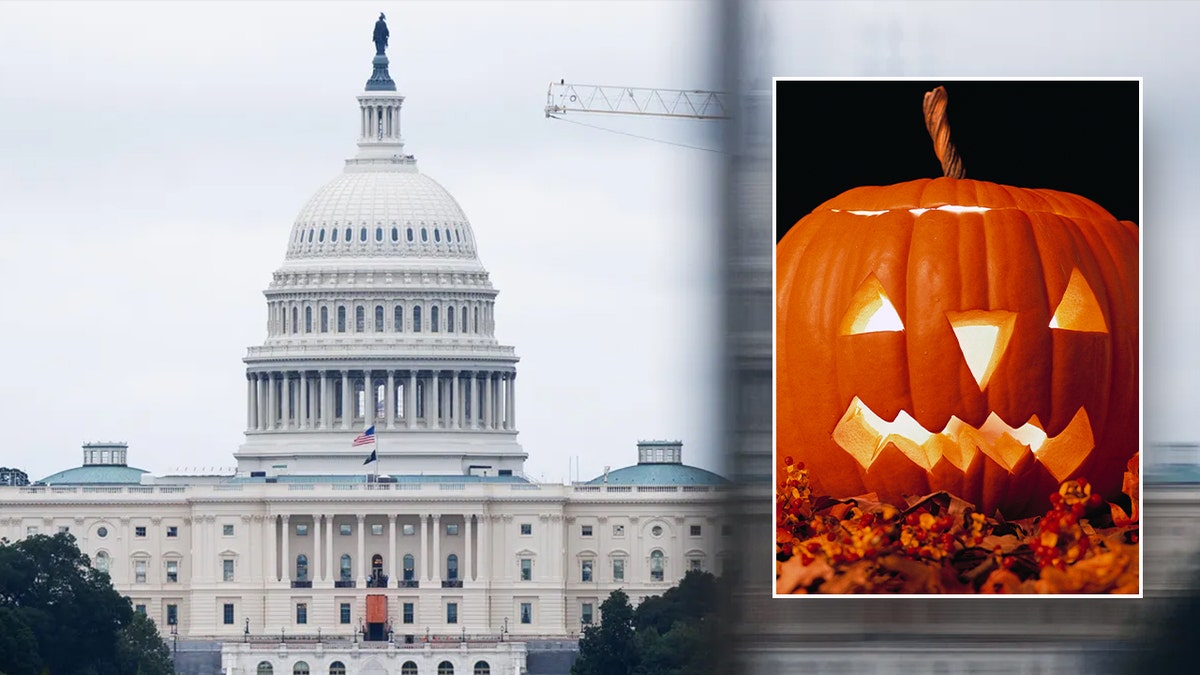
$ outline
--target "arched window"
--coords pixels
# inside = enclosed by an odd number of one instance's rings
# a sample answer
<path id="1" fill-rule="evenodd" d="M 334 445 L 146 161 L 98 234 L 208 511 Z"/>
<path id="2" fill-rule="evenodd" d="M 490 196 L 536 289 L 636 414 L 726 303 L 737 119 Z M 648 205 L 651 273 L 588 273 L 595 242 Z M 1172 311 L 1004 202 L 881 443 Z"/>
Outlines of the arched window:
<path id="1" fill-rule="evenodd" d="M 434 333 L 439 332 L 439 307 L 435 305 L 431 308 L 430 315 L 430 331 Z"/>
<path id="2" fill-rule="evenodd" d="M 411 661 L 407 661 L 401 666 L 400 675 L 418 675 L 418 669 L 416 663 Z"/>
<path id="3" fill-rule="evenodd" d="M 323 306 L 320 309 L 320 329 L 322 333 L 327 333 L 329 326 L 328 308 Z"/>
<path id="4" fill-rule="evenodd" d="M 377 305 L 375 308 L 375 312 L 374 331 L 378 333 L 384 332 L 384 309 L 382 305 Z"/>
<path id="5" fill-rule="evenodd" d="M 403 327 L 404 313 L 402 305 L 396 305 L 394 309 L 394 331 L 398 333 L 403 332 Z"/>
<path id="6" fill-rule="evenodd" d="M 417 333 L 421 333 L 421 307 L 416 305 L 413 309 L 413 332 Z"/>
<path id="7" fill-rule="evenodd" d="M 454 675 L 454 668 L 452 663 L 448 661 L 443 661 L 438 664 L 437 669 L 437 675 Z"/>
<path id="8" fill-rule="evenodd" d="M 447 558 L 447 580 L 458 580 L 458 557 L 454 554 L 450 554 Z"/>
<path id="9" fill-rule="evenodd" d="M 397 227 L 393 226 L 391 229 L 391 241 L 394 243 L 398 242 L 399 238 L 399 232 Z"/>
<path id="10" fill-rule="evenodd" d="M 305 306 L 305 333 L 311 333 L 313 326 L 313 321 L 312 310 L 311 306 Z"/>
<path id="11" fill-rule="evenodd" d="M 365 311 L 363 305 L 358 305 L 355 309 L 355 327 L 356 332 L 361 333 L 365 331 Z"/>
<path id="12" fill-rule="evenodd" d="M 422 228 L 421 231 L 421 241 L 424 242 L 428 242 L 428 233 L 426 228 Z"/>
<path id="13" fill-rule="evenodd" d="M 299 315 L 297 307 L 292 307 L 292 315 L 291 322 L 292 320 L 291 332 L 294 334 L 298 332 L 298 328 L 299 322 L 298 317 Z"/>
<path id="14" fill-rule="evenodd" d="M 331 230 L 331 242 L 336 243 L 338 240 L 339 235 L 339 231 L 336 227 Z"/>
<path id="15" fill-rule="evenodd" d="M 340 305 L 337 309 L 337 331 L 340 333 L 344 333 L 346 329 L 346 308 Z"/>
<path id="16" fill-rule="evenodd" d="M 343 554 L 340 558 L 340 579 L 343 581 L 348 581 L 352 579 L 352 557 L 348 554 Z"/>
<path id="17" fill-rule="evenodd" d="M 261 661 L 257 666 L 256 671 L 256 675 L 273 675 L 273 667 L 270 663 L 266 661 Z"/>
<path id="18" fill-rule="evenodd" d="M 406 554 L 403 558 L 403 577 L 405 581 L 413 581 L 415 571 L 414 568 L 414 556 L 411 554 Z"/>
<path id="19" fill-rule="evenodd" d="M 364 227 L 360 229 L 360 241 L 362 242 L 366 242 L 367 240 L 367 229 Z"/>
<path id="20" fill-rule="evenodd" d="M 435 242 L 440 243 L 441 239 L 441 232 L 435 228 L 434 231 L 434 236 Z"/>
<path id="21" fill-rule="evenodd" d="M 96 553 L 94 563 L 96 569 L 101 572 L 109 573 L 110 565 L 110 559 L 107 553 L 103 551 Z"/>
<path id="22" fill-rule="evenodd" d="M 447 332 L 453 333 L 455 329 L 455 312 L 453 307 L 447 307 Z"/>
<path id="23" fill-rule="evenodd" d="M 460 326 L 463 333 L 468 333 L 468 312 L 466 306 L 463 306 L 461 310 L 461 321 Z"/>
<path id="24" fill-rule="evenodd" d="M 321 228 L 318 233 L 318 243 L 323 243 L 325 238 L 325 229 Z"/>
<path id="25" fill-rule="evenodd" d="M 375 231 L 375 238 L 376 242 L 382 242 L 383 238 L 383 230 L 381 227 L 377 227 Z"/>
<path id="26" fill-rule="evenodd" d="M 652 581 L 663 581 L 664 575 L 663 552 L 660 550 L 653 550 L 650 555 L 650 559 L 651 575 Z"/>
<path id="27" fill-rule="evenodd" d="M 299 554 L 296 558 L 296 581 L 306 581 L 308 577 L 308 557 L 304 554 Z"/>
<path id="28" fill-rule="evenodd" d="M 282 325 L 282 333 L 287 333 L 288 329 L 287 316 L 287 312 L 285 307 L 279 307 L 280 322 Z"/>
<path id="29" fill-rule="evenodd" d="M 480 333 L 479 318 L 479 310 L 478 306 L 474 307 L 473 318 L 474 333 L 478 334 Z"/>
<path id="30" fill-rule="evenodd" d="M 383 557 L 379 554 L 373 554 L 371 561 L 372 574 L 376 576 L 382 575 L 383 571 Z"/>
<path id="31" fill-rule="evenodd" d="M 445 239 L 448 244 L 449 244 L 451 240 L 451 236 L 449 228 L 444 229 L 445 235 Z"/>
<path id="32" fill-rule="evenodd" d="M 411 243 L 414 241 L 414 233 L 413 228 L 410 227 L 406 229 L 406 237 L 408 242 Z"/>
<path id="33" fill-rule="evenodd" d="M 473 675 L 490 675 L 490 665 L 485 661 L 477 661 L 473 667 Z"/>
<path id="34" fill-rule="evenodd" d="M 343 662 L 335 661 L 330 664 L 329 669 L 329 675 L 346 675 L 346 668 Z"/>
<path id="35" fill-rule="evenodd" d="M 299 661 L 294 664 L 292 671 L 293 675 L 310 675 L 310 671 L 309 667 L 307 663 L 303 661 Z"/>
<path id="36" fill-rule="evenodd" d="M 344 238 L 347 243 L 350 243 L 352 240 L 352 230 L 350 227 L 346 227 L 344 231 Z"/>

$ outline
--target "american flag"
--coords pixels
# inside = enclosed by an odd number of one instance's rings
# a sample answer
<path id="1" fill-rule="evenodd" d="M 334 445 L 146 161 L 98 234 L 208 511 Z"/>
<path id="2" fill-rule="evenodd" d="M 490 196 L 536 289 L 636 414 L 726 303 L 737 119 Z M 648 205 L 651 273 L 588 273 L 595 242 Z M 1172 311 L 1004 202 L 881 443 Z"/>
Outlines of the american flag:
<path id="1" fill-rule="evenodd" d="M 354 439 L 352 443 L 352 447 L 357 447 L 362 445 L 373 444 L 375 441 L 375 427 L 372 425 Z"/>

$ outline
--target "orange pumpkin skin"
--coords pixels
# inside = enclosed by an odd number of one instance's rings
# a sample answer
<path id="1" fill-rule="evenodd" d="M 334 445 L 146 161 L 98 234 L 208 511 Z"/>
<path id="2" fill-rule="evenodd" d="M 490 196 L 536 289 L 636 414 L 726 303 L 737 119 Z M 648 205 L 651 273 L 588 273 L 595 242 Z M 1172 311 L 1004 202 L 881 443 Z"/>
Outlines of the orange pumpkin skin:
<path id="1" fill-rule="evenodd" d="M 1044 513 L 1061 480 L 1083 476 L 1106 498 L 1119 495 L 1126 462 L 1139 448 L 1139 233 L 1133 222 L 1119 221 L 1091 200 L 1058 191 L 1016 188 L 966 179 L 936 178 L 888 186 L 855 188 L 829 200 L 796 224 L 777 245 L 777 466 L 787 455 L 806 464 L 816 493 L 842 498 L 874 492 L 882 499 L 901 505 L 905 496 L 946 490 L 976 504 L 984 513 L 1016 518 Z M 984 313 L 1003 318 L 1007 342 L 993 354 L 984 380 L 972 367 L 956 331 Z M 901 330 L 867 330 L 855 315 L 879 288 L 902 322 Z M 907 441 L 902 433 L 866 431 L 866 417 L 891 421 L 904 414 L 920 425 L 929 438 Z M 1005 426 L 1045 432 L 1042 444 L 1014 442 Z M 1079 298 L 1081 310 L 1057 326 L 1064 307 Z"/>

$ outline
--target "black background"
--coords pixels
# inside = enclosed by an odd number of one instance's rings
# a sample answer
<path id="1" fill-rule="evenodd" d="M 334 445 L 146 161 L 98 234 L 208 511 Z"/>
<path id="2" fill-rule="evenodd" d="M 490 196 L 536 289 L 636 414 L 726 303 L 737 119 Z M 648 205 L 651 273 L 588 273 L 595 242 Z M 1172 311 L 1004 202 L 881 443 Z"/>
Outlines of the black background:
<path id="1" fill-rule="evenodd" d="M 1135 81 L 782 81 L 776 82 L 776 118 L 777 242 L 787 230 L 821 203 L 853 187 L 891 184 L 943 175 L 923 120 L 923 94 L 941 84 L 947 88 L 947 115 L 953 144 L 957 147 L 968 178 L 1027 188 L 1051 188 L 1091 198 L 1121 220 L 1139 221 L 1139 83 Z"/>

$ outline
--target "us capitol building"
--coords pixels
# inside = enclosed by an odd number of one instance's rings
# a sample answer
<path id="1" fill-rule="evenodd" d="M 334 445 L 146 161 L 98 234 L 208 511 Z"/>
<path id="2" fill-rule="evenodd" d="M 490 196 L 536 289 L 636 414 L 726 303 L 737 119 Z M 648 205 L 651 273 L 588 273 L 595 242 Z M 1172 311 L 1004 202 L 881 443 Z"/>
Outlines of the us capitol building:
<path id="1" fill-rule="evenodd" d="M 471 225 L 455 199 L 406 153 L 401 131 L 402 97 L 388 73 L 386 25 L 380 19 L 372 74 L 358 100 L 358 152 L 301 210 L 287 238 L 286 257 L 267 288 L 268 326 L 266 341 L 246 355 L 246 429 L 234 475 L 156 477 L 128 465 L 130 451 L 123 443 L 89 443 L 83 447 L 83 464 L 24 487 L 0 487 L 0 538 L 69 531 L 96 567 L 107 570 L 116 588 L 156 622 L 168 641 L 220 641 L 223 672 L 268 675 L 374 673 L 483 675 L 526 673 L 529 650 L 540 640 L 576 640 L 582 626 L 599 621 L 599 604 L 618 587 L 634 600 L 663 593 L 692 568 L 720 573 L 733 539 L 719 516 L 727 480 L 683 463 L 678 441 L 639 442 L 637 465 L 610 471 L 584 484 L 538 484 L 523 477 L 526 454 L 516 438 L 516 351 L 494 339 L 496 290 L 478 256 Z M 373 425 L 377 442 L 354 447 L 356 437 Z M 374 449 L 378 464 L 363 466 Z"/>

